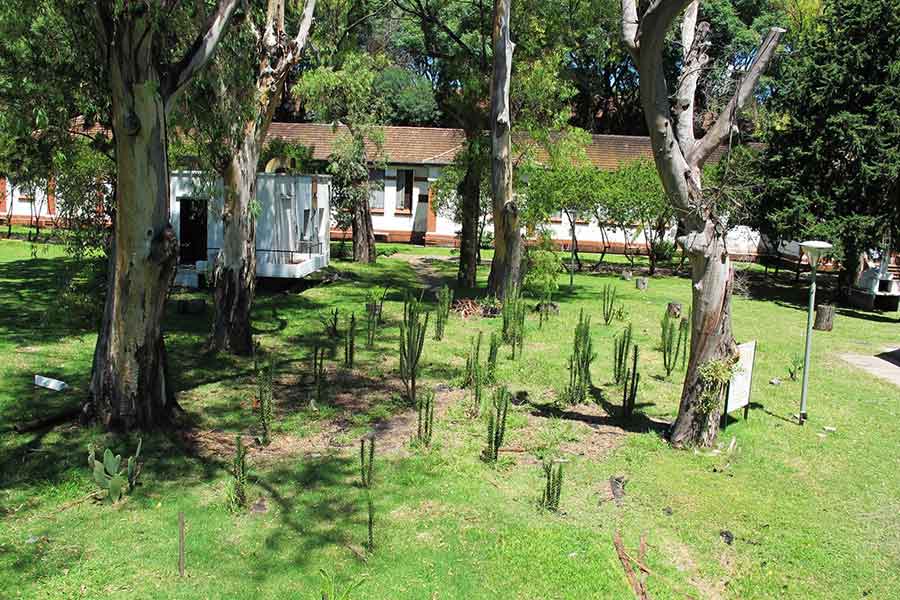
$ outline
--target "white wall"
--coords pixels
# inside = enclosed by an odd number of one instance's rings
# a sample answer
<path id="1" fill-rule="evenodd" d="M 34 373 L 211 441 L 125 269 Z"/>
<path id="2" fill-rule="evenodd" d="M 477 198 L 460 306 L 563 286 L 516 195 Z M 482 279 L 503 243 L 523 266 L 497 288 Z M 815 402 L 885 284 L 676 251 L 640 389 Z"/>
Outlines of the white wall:
<path id="1" fill-rule="evenodd" d="M 28 218 L 37 217 L 45 219 L 51 219 L 55 216 L 49 212 L 49 204 L 47 194 L 47 190 L 41 187 L 35 189 L 19 187 L 15 186 L 13 181 L 7 179 L 6 192 L 6 208 L 0 217 L 5 217 L 10 214 L 15 217 Z M 29 202 L 23 201 L 23 197 L 28 197 L 33 198 L 33 202 Z"/>

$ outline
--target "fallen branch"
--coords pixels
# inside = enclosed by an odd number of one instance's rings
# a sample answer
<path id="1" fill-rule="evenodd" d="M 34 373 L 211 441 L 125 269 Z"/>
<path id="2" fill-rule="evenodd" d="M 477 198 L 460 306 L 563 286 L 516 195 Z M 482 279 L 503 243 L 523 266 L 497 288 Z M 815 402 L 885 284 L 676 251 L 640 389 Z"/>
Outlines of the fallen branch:
<path id="1" fill-rule="evenodd" d="M 650 599 L 643 581 L 639 579 L 631 564 L 633 560 L 628 554 L 624 547 L 620 532 L 617 530 L 614 535 L 613 542 L 629 583 L 636 597 L 642 600 L 650 600 Z M 646 543 L 642 536 L 642 544 L 641 557 L 643 558 Z"/>
<path id="2" fill-rule="evenodd" d="M 34 431 L 52 427 L 75 419 L 81 414 L 81 407 L 74 407 L 52 416 L 32 420 L 14 425 L 14 430 L 18 433 L 28 433 Z"/>

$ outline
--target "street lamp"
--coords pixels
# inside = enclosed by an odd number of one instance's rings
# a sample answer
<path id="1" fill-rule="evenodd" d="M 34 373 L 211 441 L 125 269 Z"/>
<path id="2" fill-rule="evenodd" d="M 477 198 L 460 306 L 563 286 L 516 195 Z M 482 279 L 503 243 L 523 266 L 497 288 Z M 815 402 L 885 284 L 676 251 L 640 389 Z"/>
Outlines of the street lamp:
<path id="1" fill-rule="evenodd" d="M 817 263 L 821 256 L 831 249 L 832 245 L 823 241 L 807 241 L 800 244 L 802 250 L 807 254 L 811 271 L 811 281 L 809 291 L 809 295 L 804 362 L 802 381 L 802 390 L 799 423 L 804 424 L 807 418 L 807 399 L 810 362 L 813 315 L 815 303 Z"/>

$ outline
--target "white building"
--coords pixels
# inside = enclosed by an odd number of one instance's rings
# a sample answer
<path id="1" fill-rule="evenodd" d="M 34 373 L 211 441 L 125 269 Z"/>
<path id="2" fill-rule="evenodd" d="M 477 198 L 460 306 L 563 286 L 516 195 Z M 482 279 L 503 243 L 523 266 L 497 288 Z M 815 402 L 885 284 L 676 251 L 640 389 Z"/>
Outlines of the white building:
<path id="1" fill-rule="evenodd" d="M 301 278 L 328 265 L 330 254 L 329 245 L 331 183 L 329 177 L 259 173 L 257 177 L 256 256 L 256 272 L 258 277 Z M 179 268 L 179 281 L 192 285 L 197 276 L 212 268 L 222 246 L 223 230 L 221 217 L 223 202 L 221 181 L 211 179 L 198 172 L 176 171 L 170 177 L 170 219 L 180 243 Z"/>
<path id="2" fill-rule="evenodd" d="M 442 168 L 450 164 L 465 142 L 463 131 L 456 129 L 383 126 L 386 169 L 371 172 L 372 177 L 383 181 L 383 189 L 372 193 L 370 202 L 377 241 L 404 242 L 457 247 L 460 225 L 449 215 L 438 213 L 433 209 L 432 183 L 439 178 Z M 620 253 L 624 251 L 646 253 L 646 241 L 638 226 L 624 231 L 591 220 L 576 224 L 576 237 L 580 251 Z M 642 158 L 652 158 L 649 138 L 636 136 L 594 135 L 587 151 L 589 159 L 597 168 L 613 170 L 623 163 Z M 268 136 L 311 148 L 311 159 L 325 165 L 340 132 L 328 124 L 298 123 L 272 123 Z M 745 227 L 738 227 L 728 233 L 729 252 L 735 257 L 752 260 L 765 251 L 760 234 Z M 568 248 L 570 237 L 569 224 L 560 217 L 549 224 L 559 247 Z M 349 234 L 332 228 L 331 239 L 341 239 Z"/>

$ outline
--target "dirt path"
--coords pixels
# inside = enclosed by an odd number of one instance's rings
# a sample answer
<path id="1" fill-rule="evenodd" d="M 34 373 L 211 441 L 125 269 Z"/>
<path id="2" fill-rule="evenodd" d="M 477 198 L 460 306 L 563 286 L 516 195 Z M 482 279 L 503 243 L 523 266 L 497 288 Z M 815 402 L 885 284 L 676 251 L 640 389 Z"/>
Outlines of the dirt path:
<path id="1" fill-rule="evenodd" d="M 871 375 L 885 380 L 894 384 L 895 386 L 900 387 L 900 348 L 894 349 L 889 348 L 880 354 L 874 356 L 870 356 L 853 354 L 846 354 L 840 355 L 841 359 L 856 367 L 865 371 Z"/>
<path id="2" fill-rule="evenodd" d="M 398 253 L 391 256 L 392 259 L 401 260 L 407 262 L 416 274 L 421 282 L 429 289 L 436 289 L 447 283 L 447 276 L 442 274 L 438 266 L 443 263 L 449 263 L 456 262 L 457 258 L 449 256 L 428 256 Z"/>

